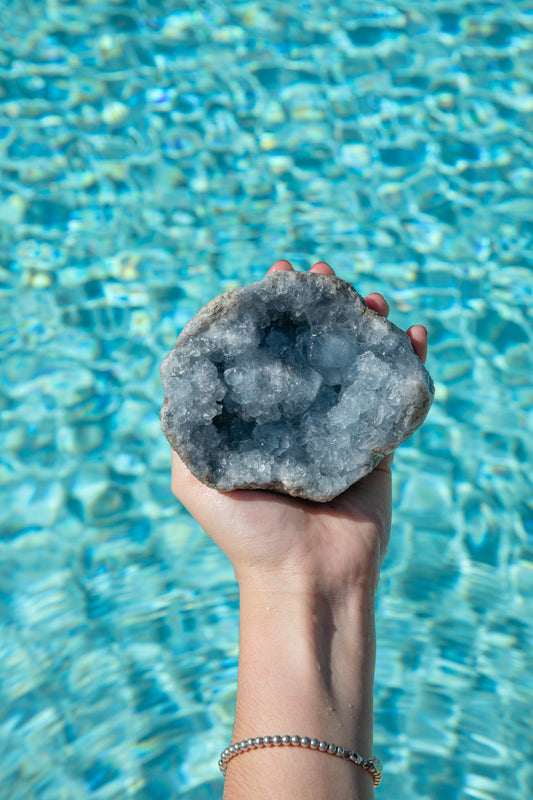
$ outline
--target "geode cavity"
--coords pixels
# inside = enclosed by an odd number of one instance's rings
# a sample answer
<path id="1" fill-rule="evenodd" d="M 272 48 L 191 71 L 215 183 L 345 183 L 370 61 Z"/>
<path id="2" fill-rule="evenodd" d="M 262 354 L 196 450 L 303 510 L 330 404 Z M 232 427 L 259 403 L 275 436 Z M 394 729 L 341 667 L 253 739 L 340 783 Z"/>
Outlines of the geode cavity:
<path id="1" fill-rule="evenodd" d="M 160 368 L 165 397 L 160 416 L 162 429 L 171 445 L 198 480 L 221 491 L 243 488 L 268 489 L 317 501 L 329 501 L 374 468 L 381 459 L 409 437 L 423 423 L 434 396 L 432 379 L 414 352 L 407 334 L 368 307 L 350 284 L 336 277 L 307 272 L 278 271 L 251 285 L 227 292 L 211 301 L 188 322 Z"/>

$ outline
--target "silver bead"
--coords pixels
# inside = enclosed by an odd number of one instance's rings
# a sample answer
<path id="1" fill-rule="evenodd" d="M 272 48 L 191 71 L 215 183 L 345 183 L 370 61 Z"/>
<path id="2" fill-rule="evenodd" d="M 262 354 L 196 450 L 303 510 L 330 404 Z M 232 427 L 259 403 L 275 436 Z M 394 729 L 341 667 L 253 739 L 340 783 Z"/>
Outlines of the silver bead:
<path id="1" fill-rule="evenodd" d="M 373 755 L 371 759 L 375 766 L 377 770 L 381 773 L 383 770 L 383 765 L 381 759 L 377 756 Z"/>
<path id="2" fill-rule="evenodd" d="M 221 771 L 225 776 L 228 763 L 235 756 L 254 748 L 277 746 L 299 746 L 328 753 L 348 760 L 366 770 L 372 778 L 374 786 L 378 787 L 381 783 L 383 766 L 380 758 L 374 755 L 369 759 L 365 759 L 356 752 L 323 740 L 295 735 L 255 737 L 233 743 L 224 750 L 219 757 L 218 764 Z"/>

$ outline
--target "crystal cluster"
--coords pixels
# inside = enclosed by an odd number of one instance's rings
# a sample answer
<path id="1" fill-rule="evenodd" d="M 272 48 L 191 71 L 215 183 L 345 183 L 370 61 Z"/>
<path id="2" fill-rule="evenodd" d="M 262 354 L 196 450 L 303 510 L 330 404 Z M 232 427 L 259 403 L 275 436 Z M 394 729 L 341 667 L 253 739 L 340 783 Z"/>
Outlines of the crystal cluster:
<path id="1" fill-rule="evenodd" d="M 431 378 L 415 354 L 407 334 L 369 308 L 352 286 L 339 278 L 313 273 L 278 271 L 252 285 L 227 292 L 207 304 L 186 325 L 161 368 L 165 398 L 160 417 L 165 436 L 195 476 L 206 484 L 225 492 L 238 488 L 264 488 L 325 503 L 372 470 L 381 459 L 404 441 L 422 424 L 435 394 Z"/>

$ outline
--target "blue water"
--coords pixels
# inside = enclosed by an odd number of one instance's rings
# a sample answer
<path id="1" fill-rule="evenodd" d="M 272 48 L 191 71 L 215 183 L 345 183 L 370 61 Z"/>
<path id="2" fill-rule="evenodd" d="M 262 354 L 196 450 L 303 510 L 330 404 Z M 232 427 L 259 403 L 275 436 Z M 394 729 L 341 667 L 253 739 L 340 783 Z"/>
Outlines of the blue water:
<path id="1" fill-rule="evenodd" d="M 169 492 L 169 448 L 159 429 L 159 364 L 187 319 L 221 291 L 261 278 L 276 258 L 290 258 L 299 270 L 323 258 L 363 293 L 383 291 L 399 326 L 421 321 L 429 331 L 436 400 L 425 426 L 396 454 L 394 531 L 379 590 L 374 750 L 384 757 L 383 800 L 528 800 L 533 794 L 533 743 L 530 726 L 533 691 L 532 327 L 533 261 L 533 7 L 530 2 L 325 2 L 224 2 L 9 0 L 0 7 L 0 330 L 2 352 L 0 482 L 0 800 L 198 800 L 222 795 L 216 758 L 230 740 L 236 680 L 238 605 L 231 567 Z"/>

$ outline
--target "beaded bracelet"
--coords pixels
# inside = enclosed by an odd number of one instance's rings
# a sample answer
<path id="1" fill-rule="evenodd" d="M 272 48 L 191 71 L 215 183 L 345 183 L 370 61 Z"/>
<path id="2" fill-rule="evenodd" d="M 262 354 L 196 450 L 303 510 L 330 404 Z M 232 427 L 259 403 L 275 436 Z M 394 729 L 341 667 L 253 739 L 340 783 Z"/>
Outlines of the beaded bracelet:
<path id="1" fill-rule="evenodd" d="M 228 763 L 234 757 L 250 750 L 280 746 L 290 746 L 306 748 L 342 758 L 368 771 L 376 788 L 380 785 L 382 777 L 382 763 L 379 757 L 373 756 L 369 759 L 364 759 L 354 751 L 315 738 L 303 737 L 296 735 L 277 735 L 252 738 L 234 743 L 222 752 L 218 763 L 221 771 L 225 776 Z"/>

